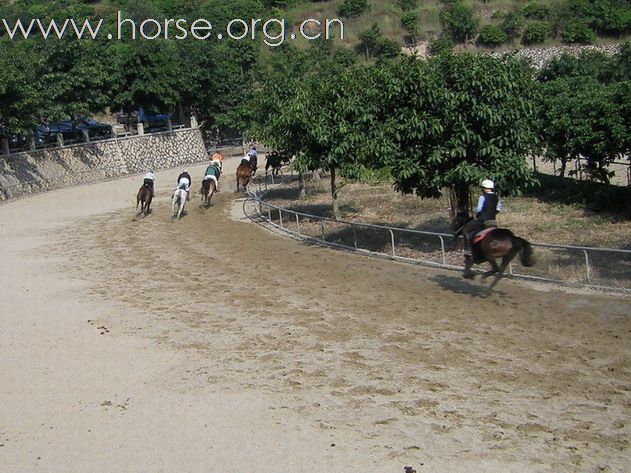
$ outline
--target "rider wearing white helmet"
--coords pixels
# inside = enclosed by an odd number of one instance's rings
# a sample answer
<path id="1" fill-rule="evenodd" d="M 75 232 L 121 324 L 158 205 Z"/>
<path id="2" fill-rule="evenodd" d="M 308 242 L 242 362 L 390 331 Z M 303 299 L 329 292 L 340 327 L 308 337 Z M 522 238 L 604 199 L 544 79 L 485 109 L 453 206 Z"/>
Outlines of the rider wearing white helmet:
<path id="1" fill-rule="evenodd" d="M 478 201 L 475 211 L 475 217 L 463 227 L 462 232 L 464 239 L 464 250 L 465 260 L 472 258 L 472 249 L 471 242 L 475 234 L 487 227 L 496 227 L 496 215 L 498 211 L 498 198 L 495 192 L 495 185 L 493 181 L 489 179 L 484 179 L 481 183 L 483 192 Z M 466 278 L 473 277 L 473 273 L 469 270 L 462 275 Z M 468 267 L 465 261 L 465 267 Z"/>
<path id="2" fill-rule="evenodd" d="M 143 177 L 143 185 L 144 185 L 150 189 L 152 194 L 152 198 L 155 194 L 154 187 L 155 178 L 155 175 L 152 170 L 149 170 Z"/>

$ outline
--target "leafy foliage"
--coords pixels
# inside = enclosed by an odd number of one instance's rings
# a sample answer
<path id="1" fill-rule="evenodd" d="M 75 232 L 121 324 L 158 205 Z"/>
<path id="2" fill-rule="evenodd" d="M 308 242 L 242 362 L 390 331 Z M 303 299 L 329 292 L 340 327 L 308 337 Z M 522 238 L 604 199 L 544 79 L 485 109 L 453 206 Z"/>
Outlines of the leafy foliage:
<path id="1" fill-rule="evenodd" d="M 456 41 L 463 42 L 475 35 L 478 27 L 478 21 L 474 14 L 472 9 L 460 2 L 456 2 L 441 11 L 440 18 L 446 29 Z"/>
<path id="2" fill-rule="evenodd" d="M 446 53 L 451 52 L 454 46 L 454 42 L 450 35 L 444 33 L 430 41 L 428 49 L 431 55 L 438 55 Z"/>
<path id="3" fill-rule="evenodd" d="M 367 0 L 344 0 L 340 6 L 338 12 L 341 16 L 346 17 L 353 17 L 358 16 L 362 14 L 368 10 L 369 4 Z"/>
<path id="4" fill-rule="evenodd" d="M 418 25 L 419 19 L 418 14 L 414 12 L 407 12 L 401 15 L 401 23 L 402 25 L 413 40 L 419 35 L 419 29 Z"/>
<path id="5" fill-rule="evenodd" d="M 561 175 L 565 174 L 566 162 L 581 158 L 581 171 L 587 174 L 588 178 L 607 183 L 611 177 L 607 167 L 611 162 L 629 154 L 630 131 L 628 117 L 631 110 L 631 89 L 629 77 L 615 72 L 624 70 L 625 56 L 612 58 L 596 53 L 585 53 L 577 57 L 565 55 L 550 63 L 539 75 L 539 79 L 542 83 L 542 103 L 540 107 L 540 132 L 546 143 L 545 157 L 550 160 L 561 160 Z"/>
<path id="6" fill-rule="evenodd" d="M 458 197 L 452 210 L 468 211 L 468 187 L 486 177 L 494 178 L 505 192 L 516 192 L 532 180 L 524 159 L 526 155 L 536 150 L 538 142 L 533 124 L 536 91 L 528 70 L 520 63 L 510 60 L 505 62 L 484 56 L 468 55 L 444 55 L 426 62 L 413 59 L 402 60 L 388 67 L 381 75 L 383 106 L 387 115 L 384 126 L 372 142 L 384 144 L 388 158 L 385 164 L 391 165 L 397 188 L 404 192 L 414 192 L 422 197 L 439 197 L 445 188 L 453 189 Z"/>
<path id="7" fill-rule="evenodd" d="M 482 28 L 478 37 L 478 42 L 483 45 L 493 47 L 498 46 L 504 43 L 508 38 L 507 34 L 500 28 L 496 26 L 492 25 L 487 25 Z"/>
<path id="8" fill-rule="evenodd" d="M 527 25 L 523 33 L 522 42 L 527 45 L 543 43 L 549 35 L 551 30 L 549 23 L 541 21 L 533 22 Z"/>
<path id="9" fill-rule="evenodd" d="M 589 44 L 593 42 L 595 38 L 595 34 L 586 21 L 575 19 L 568 22 L 565 26 L 561 36 L 564 42 L 569 43 L 576 43 Z"/>

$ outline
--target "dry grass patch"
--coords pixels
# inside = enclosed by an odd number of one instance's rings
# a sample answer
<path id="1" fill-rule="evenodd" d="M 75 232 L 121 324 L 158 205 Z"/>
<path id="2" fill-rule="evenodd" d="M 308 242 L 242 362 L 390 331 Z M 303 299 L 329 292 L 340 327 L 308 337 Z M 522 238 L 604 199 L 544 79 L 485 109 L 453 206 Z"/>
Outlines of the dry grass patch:
<path id="1" fill-rule="evenodd" d="M 545 202 L 535 197 L 505 197 L 505 210 L 498 217 L 499 223 L 531 241 L 554 244 L 605 247 L 631 249 L 631 221 L 614 214 L 591 212 L 577 205 L 566 205 L 553 202 Z M 352 182 L 342 186 L 338 193 L 342 220 L 389 225 L 410 229 L 450 233 L 449 204 L 447 197 L 436 199 L 421 199 L 413 195 L 403 195 L 394 191 L 391 184 L 369 184 Z M 305 199 L 298 199 L 297 182 L 289 181 L 270 191 L 266 198 L 269 202 L 285 208 L 321 216 L 332 217 L 331 200 L 328 181 L 322 178 L 321 182 L 307 180 L 307 191 Z"/>

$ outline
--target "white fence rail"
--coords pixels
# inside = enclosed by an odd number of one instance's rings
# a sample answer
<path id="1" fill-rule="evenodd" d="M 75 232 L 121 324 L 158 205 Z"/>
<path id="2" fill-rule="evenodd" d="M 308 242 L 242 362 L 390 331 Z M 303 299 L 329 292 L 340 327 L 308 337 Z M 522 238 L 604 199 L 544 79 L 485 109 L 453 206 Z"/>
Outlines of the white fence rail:
<path id="1" fill-rule="evenodd" d="M 463 260 L 461 250 L 457 248 L 457 240 L 450 234 L 340 220 L 305 213 L 273 205 L 262 198 L 268 182 L 258 182 L 259 192 L 249 194 L 254 201 L 259 216 L 270 224 L 294 236 L 321 244 L 342 248 L 371 255 L 449 269 L 463 269 Z M 631 250 L 533 243 L 537 264 L 533 267 L 523 267 L 516 258 L 509 268 L 508 275 L 526 279 L 631 293 Z"/>

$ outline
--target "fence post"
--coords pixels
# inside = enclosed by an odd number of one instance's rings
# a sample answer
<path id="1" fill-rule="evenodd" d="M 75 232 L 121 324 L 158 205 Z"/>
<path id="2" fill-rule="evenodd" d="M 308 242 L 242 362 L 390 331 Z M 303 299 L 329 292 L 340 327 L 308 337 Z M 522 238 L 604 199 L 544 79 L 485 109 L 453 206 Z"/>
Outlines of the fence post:
<path id="1" fill-rule="evenodd" d="M 324 228 L 323 220 L 320 219 L 320 225 L 321 229 L 322 241 L 326 241 L 325 237 Z"/>
<path id="2" fill-rule="evenodd" d="M 295 214 L 296 218 L 296 222 L 297 226 L 298 235 L 301 236 L 301 233 L 299 219 L 299 215 L 297 214 Z"/>
<path id="3" fill-rule="evenodd" d="M 354 246 L 356 250 L 358 247 L 357 238 L 356 229 L 355 225 L 352 225 L 354 240 Z"/>
<path id="4" fill-rule="evenodd" d="M 586 272 L 587 282 L 591 284 L 591 271 L 589 263 L 589 259 L 588 252 L 585 250 L 583 250 L 583 252 L 585 256 Z"/>
<path id="5" fill-rule="evenodd" d="M 445 249 L 444 238 L 441 236 L 439 236 L 440 242 L 441 242 L 441 246 L 442 264 L 445 265 L 446 265 L 446 258 Z"/>
<path id="6" fill-rule="evenodd" d="M 283 225 L 282 215 L 282 211 L 279 207 L 278 211 L 279 209 L 279 219 L 280 227 L 283 228 L 284 228 Z"/>
<path id="7" fill-rule="evenodd" d="M 395 242 L 394 233 L 391 228 L 389 231 L 391 236 L 392 254 L 393 257 L 396 257 L 395 246 Z"/>

